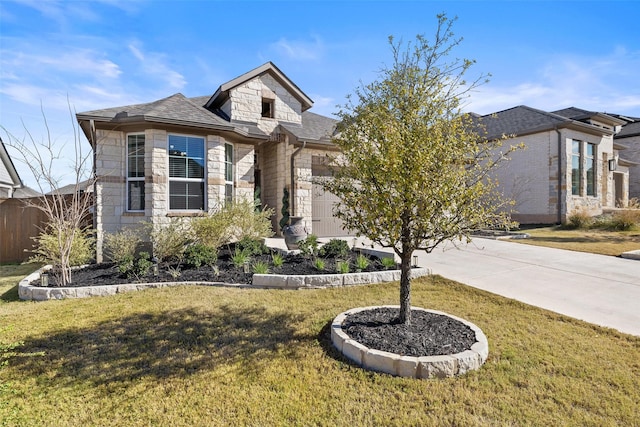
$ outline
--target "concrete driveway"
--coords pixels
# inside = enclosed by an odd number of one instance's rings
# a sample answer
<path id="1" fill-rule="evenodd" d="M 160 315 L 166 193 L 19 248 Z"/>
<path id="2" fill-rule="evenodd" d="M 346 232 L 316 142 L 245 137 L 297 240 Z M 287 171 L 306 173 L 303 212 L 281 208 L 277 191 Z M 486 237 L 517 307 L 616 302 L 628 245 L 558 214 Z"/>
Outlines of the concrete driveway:
<path id="1" fill-rule="evenodd" d="M 431 268 L 433 273 L 481 289 L 592 323 L 613 328 L 625 333 L 640 336 L 640 261 L 528 245 L 505 241 L 477 238 L 470 244 L 460 244 L 456 247 L 449 242 L 430 253 L 418 252 L 419 265 Z"/>

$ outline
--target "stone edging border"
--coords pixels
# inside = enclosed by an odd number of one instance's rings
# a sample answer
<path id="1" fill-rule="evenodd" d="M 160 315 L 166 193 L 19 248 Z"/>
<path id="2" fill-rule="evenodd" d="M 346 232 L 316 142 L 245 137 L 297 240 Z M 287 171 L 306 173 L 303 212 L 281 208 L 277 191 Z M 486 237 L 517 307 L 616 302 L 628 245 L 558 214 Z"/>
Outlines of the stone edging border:
<path id="1" fill-rule="evenodd" d="M 115 294 L 152 288 L 159 288 L 172 286 L 187 285 L 218 286 L 242 288 L 267 288 L 288 289 L 319 288 L 336 287 L 396 281 L 400 280 L 400 270 L 365 273 L 330 274 L 324 275 L 310 275 L 306 276 L 300 275 L 291 276 L 281 275 L 254 275 L 252 285 L 242 284 L 232 284 L 220 282 L 192 282 L 186 281 L 174 282 L 138 283 L 96 286 L 70 287 L 42 287 L 29 285 L 31 282 L 39 279 L 41 272 L 49 268 L 49 266 L 45 266 L 21 280 L 18 286 L 18 293 L 21 300 L 45 301 L 52 299 L 80 298 L 115 295 Z M 431 274 L 431 270 L 427 268 L 415 268 L 411 270 L 414 278 Z"/>
<path id="2" fill-rule="evenodd" d="M 348 315 L 367 310 L 378 308 L 400 308 L 396 305 L 385 305 L 354 308 L 338 315 L 331 324 L 331 340 L 334 346 L 347 358 L 366 369 L 402 377 L 423 379 L 452 377 L 462 375 L 469 371 L 478 369 L 487 359 L 489 352 L 488 340 L 480 328 L 468 321 L 443 312 L 415 307 L 411 310 L 420 310 L 436 314 L 443 315 L 463 323 L 468 326 L 475 332 L 476 342 L 472 345 L 470 350 L 450 355 L 426 356 L 419 357 L 405 356 L 369 348 L 350 338 L 342 328 L 342 324 Z"/>

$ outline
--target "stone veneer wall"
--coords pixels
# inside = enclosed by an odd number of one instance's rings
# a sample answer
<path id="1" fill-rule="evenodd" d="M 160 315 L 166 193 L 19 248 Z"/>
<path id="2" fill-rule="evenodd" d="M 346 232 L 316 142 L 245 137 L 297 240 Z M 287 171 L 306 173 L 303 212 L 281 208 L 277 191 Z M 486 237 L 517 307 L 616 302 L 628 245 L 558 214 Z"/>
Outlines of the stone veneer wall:
<path id="1" fill-rule="evenodd" d="M 558 203 L 561 211 L 560 219 L 563 223 L 575 210 L 586 209 L 592 216 L 602 213 L 603 207 L 613 206 L 613 176 L 608 170 L 607 160 L 613 155 L 612 137 L 600 137 L 562 128 L 560 138 L 555 130 L 519 137 L 507 140 L 504 145 L 522 143 L 527 147 L 511 154 L 511 160 L 497 170 L 494 175 L 499 179 L 500 190 L 504 196 L 516 201 L 513 218 L 522 223 L 554 223 L 558 221 Z M 596 196 L 571 195 L 571 153 L 573 139 L 596 144 L 597 149 L 596 160 Z M 562 163 L 562 176 L 558 180 L 558 162 Z M 559 137 L 561 146 L 560 159 L 558 155 L 558 141 Z"/>
<path id="2" fill-rule="evenodd" d="M 640 135 L 624 138 L 616 141 L 629 148 L 620 151 L 620 157 L 624 159 L 638 163 L 640 163 Z M 629 175 L 629 192 L 628 196 L 630 200 L 634 198 L 640 200 L 640 165 L 636 165 L 628 167 Z"/>

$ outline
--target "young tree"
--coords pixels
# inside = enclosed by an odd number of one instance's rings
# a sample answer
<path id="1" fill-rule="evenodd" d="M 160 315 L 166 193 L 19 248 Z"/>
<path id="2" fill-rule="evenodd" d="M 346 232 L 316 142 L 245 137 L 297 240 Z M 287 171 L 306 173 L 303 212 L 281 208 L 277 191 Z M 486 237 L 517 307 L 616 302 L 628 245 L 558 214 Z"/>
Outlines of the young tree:
<path id="1" fill-rule="evenodd" d="M 486 81 L 486 75 L 468 83 L 462 78 L 474 61 L 457 59 L 447 62 L 447 56 L 462 39 L 454 39 L 451 28 L 454 21 L 440 14 L 435 37 L 431 43 L 423 36 L 418 36 L 413 44 L 394 43 L 393 38 L 388 38 L 393 54 L 393 66 L 382 68 L 379 80 L 355 90 L 355 101 L 351 96 L 338 114 L 341 120 L 333 142 L 343 151 L 332 163 L 334 179 L 323 182 L 324 188 L 340 197 L 335 213 L 347 227 L 385 247 L 391 247 L 401 260 L 400 305 L 400 323 L 411 323 L 411 258 L 414 251 L 423 250 L 429 253 L 444 240 L 468 239 L 471 232 L 486 227 L 509 227 L 509 215 L 500 209 L 507 204 L 494 192 L 496 184 L 488 174 L 514 147 L 500 153 L 501 141 L 484 141 L 480 135 L 481 124 L 471 116 L 461 112 L 462 102 L 474 88 Z"/>
<path id="2" fill-rule="evenodd" d="M 53 272 L 57 277 L 59 285 L 64 286 L 71 282 L 72 255 L 77 252 L 78 240 L 87 237 L 86 225 L 93 199 L 93 186 L 95 179 L 92 169 L 92 151 L 83 150 L 83 145 L 72 113 L 73 144 L 57 145 L 52 139 L 44 112 L 43 113 L 44 124 L 48 136 L 42 141 L 37 141 L 25 126 L 25 138 L 18 138 L 3 127 L 2 128 L 8 137 L 8 146 L 13 147 L 19 155 L 17 159 L 26 165 L 34 177 L 38 189 L 43 195 L 34 200 L 28 198 L 26 203 L 39 209 L 45 213 L 47 222 L 40 236 L 36 241 L 47 242 L 46 248 L 54 248 L 46 257 L 42 250 L 37 251 L 38 255 L 45 256 L 53 265 Z M 70 190 L 63 193 L 59 190 L 63 181 L 70 181 Z"/>

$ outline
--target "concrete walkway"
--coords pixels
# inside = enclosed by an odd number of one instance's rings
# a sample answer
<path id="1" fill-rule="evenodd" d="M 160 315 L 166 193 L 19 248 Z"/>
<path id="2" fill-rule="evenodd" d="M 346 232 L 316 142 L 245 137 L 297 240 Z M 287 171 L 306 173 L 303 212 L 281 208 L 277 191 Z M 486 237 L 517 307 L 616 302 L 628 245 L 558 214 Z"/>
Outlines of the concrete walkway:
<path id="1" fill-rule="evenodd" d="M 613 328 L 625 333 L 640 336 L 640 261 L 621 258 L 526 245 L 513 242 L 475 238 L 471 244 L 461 244 L 456 248 L 451 242 L 429 254 L 419 253 L 419 265 L 431 268 L 433 273 L 481 289 L 592 323 Z"/>

